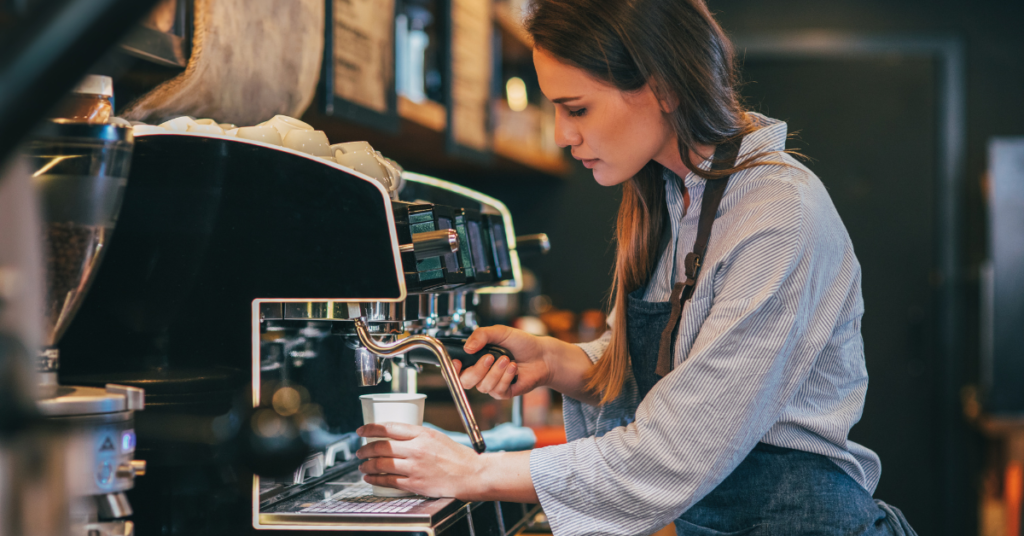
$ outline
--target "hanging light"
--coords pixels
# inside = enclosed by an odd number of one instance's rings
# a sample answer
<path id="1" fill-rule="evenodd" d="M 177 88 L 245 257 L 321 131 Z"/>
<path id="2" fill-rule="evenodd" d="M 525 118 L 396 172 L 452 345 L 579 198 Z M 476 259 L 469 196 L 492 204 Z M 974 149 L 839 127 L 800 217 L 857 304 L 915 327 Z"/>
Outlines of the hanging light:
<path id="1" fill-rule="evenodd" d="M 526 85 L 524 81 L 518 77 L 510 77 L 506 83 L 506 91 L 508 104 L 510 109 L 517 112 L 525 110 L 528 104 L 528 99 Z"/>

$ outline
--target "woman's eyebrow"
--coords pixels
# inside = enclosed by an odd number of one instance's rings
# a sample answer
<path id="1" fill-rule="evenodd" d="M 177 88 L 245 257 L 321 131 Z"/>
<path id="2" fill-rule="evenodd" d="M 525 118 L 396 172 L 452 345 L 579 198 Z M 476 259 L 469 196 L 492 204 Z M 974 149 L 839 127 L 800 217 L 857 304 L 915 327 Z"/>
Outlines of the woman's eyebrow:
<path id="1" fill-rule="evenodd" d="M 551 99 L 553 103 L 562 104 L 583 98 L 580 96 L 576 96 L 574 97 L 563 97 L 555 99 Z"/>

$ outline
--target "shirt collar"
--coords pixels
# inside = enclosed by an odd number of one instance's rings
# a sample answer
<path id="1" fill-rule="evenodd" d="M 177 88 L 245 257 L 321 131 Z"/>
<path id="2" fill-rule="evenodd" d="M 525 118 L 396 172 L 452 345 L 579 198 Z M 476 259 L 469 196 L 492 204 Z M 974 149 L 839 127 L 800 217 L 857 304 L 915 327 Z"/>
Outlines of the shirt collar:
<path id="1" fill-rule="evenodd" d="M 741 144 L 738 158 L 741 162 L 745 156 L 762 152 L 784 151 L 788 133 L 788 126 L 786 122 L 765 116 L 756 112 L 747 112 L 747 116 L 757 128 L 757 129 L 744 137 Z M 705 180 L 691 171 L 687 175 L 683 181 L 687 188 L 703 184 Z M 676 174 L 666 168 L 662 178 L 666 180 L 678 178 Z M 706 171 L 711 168 L 711 160 L 704 160 L 697 168 Z"/>

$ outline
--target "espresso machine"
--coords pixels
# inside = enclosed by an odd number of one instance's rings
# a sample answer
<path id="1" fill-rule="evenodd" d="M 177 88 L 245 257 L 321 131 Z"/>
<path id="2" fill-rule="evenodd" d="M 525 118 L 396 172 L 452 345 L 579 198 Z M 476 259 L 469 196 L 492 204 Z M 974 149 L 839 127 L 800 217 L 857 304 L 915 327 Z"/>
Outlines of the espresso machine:
<path id="1" fill-rule="evenodd" d="M 476 326 L 474 306 L 480 294 L 518 292 L 521 287 L 519 251 L 547 247 L 544 235 L 516 238 L 508 209 L 497 200 L 452 183 L 408 172 L 383 182 L 339 165 L 279 146 L 225 136 L 167 132 L 138 136 L 116 233 L 90 291 L 60 343 L 60 382 L 91 386 L 114 384 L 146 390 L 146 411 L 137 415 L 138 453 L 147 460 L 147 475 L 127 494 L 134 508 L 137 534 L 239 534 L 268 530 L 440 534 L 512 534 L 530 520 L 538 507 L 511 503 L 466 503 L 450 498 L 374 497 L 358 471 L 356 428 L 363 424 L 359 395 L 376 392 L 415 391 L 417 371 L 439 366 L 465 431 L 478 453 L 487 448 L 451 360 L 460 359 L 466 367 L 484 354 L 509 354 L 498 346 L 467 356 L 461 345 Z"/>

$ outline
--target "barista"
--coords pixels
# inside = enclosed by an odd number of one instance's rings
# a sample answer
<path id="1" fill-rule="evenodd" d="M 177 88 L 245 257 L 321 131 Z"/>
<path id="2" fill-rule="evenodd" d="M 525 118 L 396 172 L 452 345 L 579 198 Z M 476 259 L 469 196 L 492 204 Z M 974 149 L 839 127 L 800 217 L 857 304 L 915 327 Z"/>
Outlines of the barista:
<path id="1" fill-rule="evenodd" d="M 363 426 L 360 435 L 399 440 L 369 443 L 358 451 L 366 481 L 431 496 L 541 503 L 555 534 L 647 534 L 675 521 L 678 534 L 914 534 L 899 510 L 871 498 L 881 472 L 876 453 L 846 438 L 862 412 L 867 383 L 860 323 L 863 312 L 860 269 L 848 234 L 819 179 L 785 151 L 787 124 L 743 109 L 738 101 L 732 46 L 701 0 L 537 0 L 526 24 L 535 42 L 534 60 L 541 88 L 556 107 L 556 141 L 584 164 L 602 186 L 622 185 L 610 331 L 594 343 L 574 345 L 500 326 L 477 329 L 464 348 L 473 353 L 489 342 L 509 348 L 517 362 L 487 357 L 461 373 L 462 384 L 504 399 L 544 385 L 563 393 L 568 443 L 526 452 L 477 454 L 429 428 L 395 424 Z"/>

